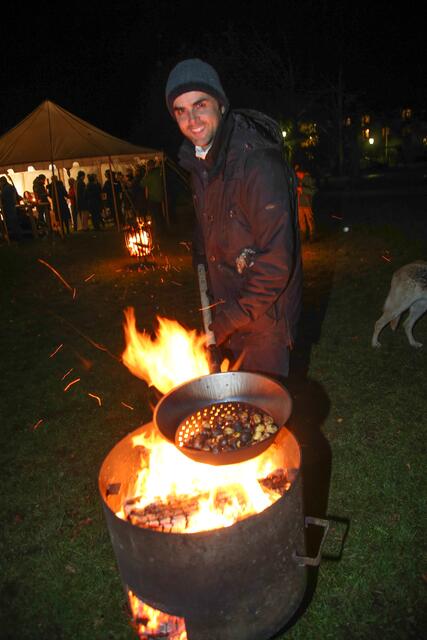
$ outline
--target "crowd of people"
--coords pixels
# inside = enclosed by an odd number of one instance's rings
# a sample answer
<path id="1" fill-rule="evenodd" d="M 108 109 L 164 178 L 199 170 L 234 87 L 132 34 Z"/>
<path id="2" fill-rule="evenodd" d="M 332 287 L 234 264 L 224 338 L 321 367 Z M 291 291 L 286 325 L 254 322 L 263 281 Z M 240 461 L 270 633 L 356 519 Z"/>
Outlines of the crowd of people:
<path id="1" fill-rule="evenodd" d="M 97 173 L 87 173 L 80 169 L 74 179 L 68 170 L 68 189 L 57 175 L 53 175 L 50 182 L 45 174 L 40 174 L 33 180 L 32 191 L 24 191 L 23 195 L 19 194 L 12 181 L 5 176 L 0 177 L 1 234 L 11 240 L 18 240 L 26 236 L 38 237 L 51 235 L 54 231 L 63 235 L 92 229 L 98 231 L 105 229 L 108 224 L 122 228 L 133 225 L 137 219 L 150 219 L 153 227 L 157 233 L 165 229 L 165 217 L 163 180 L 159 163 L 153 159 L 149 159 L 147 163 L 128 168 L 125 173 L 108 169 L 104 172 L 104 182 L 100 184 Z"/>

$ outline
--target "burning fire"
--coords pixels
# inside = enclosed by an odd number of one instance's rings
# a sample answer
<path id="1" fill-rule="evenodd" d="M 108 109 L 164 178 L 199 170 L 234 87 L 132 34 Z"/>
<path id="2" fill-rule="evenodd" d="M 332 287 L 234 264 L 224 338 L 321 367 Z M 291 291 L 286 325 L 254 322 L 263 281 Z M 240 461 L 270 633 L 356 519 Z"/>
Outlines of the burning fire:
<path id="1" fill-rule="evenodd" d="M 141 448 L 141 465 L 131 491 L 132 496 L 126 500 L 117 515 L 148 528 L 177 533 L 193 533 L 231 526 L 240 519 L 260 512 L 275 502 L 282 494 L 266 489 L 261 482 L 283 466 L 281 447 L 274 444 L 265 452 L 257 457 L 238 464 L 221 466 L 213 466 L 193 461 L 180 452 L 174 445 L 164 440 L 151 423 L 143 432 L 133 438 L 133 445 Z"/>
<path id="2" fill-rule="evenodd" d="M 209 366 L 204 346 L 206 342 L 205 336 L 197 335 L 196 331 L 188 331 L 177 322 L 164 318 L 158 317 L 159 326 L 158 335 L 154 341 L 148 334 L 137 332 L 134 308 L 126 308 L 125 313 L 126 323 L 124 327 L 126 343 L 126 348 L 122 357 L 124 363 L 134 375 L 144 380 L 151 386 L 155 386 L 164 395 L 177 385 L 209 373 Z"/>
<path id="3" fill-rule="evenodd" d="M 274 445 L 257 457 L 235 465 L 213 466 L 199 463 L 190 459 L 162 437 L 151 423 L 142 433 L 133 439 L 133 445 L 141 448 L 141 466 L 131 494 L 118 515 L 126 520 L 131 513 L 141 525 L 166 531 L 191 533 L 230 526 L 242 518 L 263 511 L 281 496 L 275 490 L 268 490 L 260 482 L 279 469 L 283 468 L 281 448 Z M 187 331 L 175 321 L 159 318 L 159 332 L 154 342 L 147 334 L 137 332 L 133 307 L 125 310 L 126 322 L 125 326 L 126 348 L 122 360 L 133 374 L 165 393 L 184 382 L 209 373 L 207 357 L 204 349 L 205 339 L 194 331 Z M 156 506 L 153 513 L 152 505 Z"/>
<path id="4" fill-rule="evenodd" d="M 152 238 L 151 231 L 146 223 L 142 220 L 138 218 L 137 221 L 137 227 L 125 233 L 125 239 L 126 245 L 131 256 L 138 257 L 143 257 L 151 254 L 152 250 Z"/>
<path id="5" fill-rule="evenodd" d="M 153 608 L 139 600 L 131 591 L 128 592 L 129 602 L 137 630 L 140 638 L 161 637 L 170 640 L 187 640 L 184 619 L 175 616 L 171 616 Z"/>
<path id="6" fill-rule="evenodd" d="M 123 496 L 122 507 L 115 515 L 138 526 L 171 533 L 190 533 L 227 527 L 244 518 L 262 511 L 279 499 L 289 488 L 284 461 L 282 433 L 265 452 L 255 458 L 234 465 L 212 466 L 193 461 L 164 439 L 151 422 L 133 440 L 133 444 L 140 452 L 140 468 L 136 473 L 127 496 Z M 126 322 L 124 326 L 126 345 L 122 360 L 132 373 L 165 394 L 178 385 L 210 373 L 205 348 L 205 337 L 185 329 L 175 321 L 158 317 L 159 328 L 154 341 L 148 334 L 138 332 L 133 307 L 125 310 Z M 159 637 L 159 634 L 172 640 L 187 640 L 184 620 L 153 609 L 129 591 L 129 602 L 140 639 Z M 275 485 L 274 478 L 280 481 Z"/>

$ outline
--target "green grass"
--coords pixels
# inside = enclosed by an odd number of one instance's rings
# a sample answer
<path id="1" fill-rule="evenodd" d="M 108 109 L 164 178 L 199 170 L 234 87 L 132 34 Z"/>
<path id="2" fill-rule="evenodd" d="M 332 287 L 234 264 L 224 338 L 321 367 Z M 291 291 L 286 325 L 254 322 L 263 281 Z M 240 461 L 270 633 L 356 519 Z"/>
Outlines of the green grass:
<path id="1" fill-rule="evenodd" d="M 0 246 L 0 267 L 2 287 L 1 381 L 2 391 L 0 440 L 2 504 L 0 637 L 5 639 L 124 640 L 135 638 L 125 610 L 125 599 L 101 507 L 96 481 L 102 460 L 119 439 L 151 418 L 147 388 L 118 361 L 124 348 L 123 308 L 134 306 L 139 328 L 153 329 L 157 314 L 176 319 L 188 327 L 201 329 L 198 294 L 189 253 L 180 241 L 189 239 L 191 232 L 175 233 L 161 243 L 153 271 L 127 271 L 129 259 L 116 232 L 99 233 L 79 234 L 53 244 L 45 241 Z M 423 351 L 410 348 L 401 327 L 394 334 L 387 327 L 381 336 L 382 348 L 376 351 L 369 346 L 374 323 L 379 316 L 394 268 L 427 255 L 425 239 L 410 226 L 363 224 L 343 234 L 329 227 L 316 243 L 304 246 L 305 276 L 303 334 L 295 354 L 295 430 L 303 447 L 305 484 L 310 515 L 329 515 L 332 524 L 313 597 L 303 616 L 282 636 L 293 640 L 320 639 L 421 638 L 425 623 L 425 484 L 427 317 L 415 327 L 416 338 L 426 345 Z M 50 263 L 77 292 L 76 298 L 38 258 Z M 64 393 L 65 383 L 79 377 L 80 381 Z M 308 353 L 310 357 L 306 378 L 303 372 Z M 101 397 L 101 407 L 88 393 Z"/>

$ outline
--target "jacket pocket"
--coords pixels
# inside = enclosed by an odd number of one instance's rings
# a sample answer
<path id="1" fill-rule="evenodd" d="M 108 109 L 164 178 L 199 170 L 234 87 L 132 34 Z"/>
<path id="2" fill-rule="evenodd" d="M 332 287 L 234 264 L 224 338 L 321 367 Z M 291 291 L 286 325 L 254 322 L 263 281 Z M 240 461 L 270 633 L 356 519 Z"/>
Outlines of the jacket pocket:
<path id="1" fill-rule="evenodd" d="M 221 234 L 222 238 L 222 245 L 225 253 L 229 259 L 234 261 L 240 254 L 243 249 L 254 247 L 255 241 L 252 231 L 245 214 L 237 204 L 231 204 L 226 210 L 222 222 Z"/>

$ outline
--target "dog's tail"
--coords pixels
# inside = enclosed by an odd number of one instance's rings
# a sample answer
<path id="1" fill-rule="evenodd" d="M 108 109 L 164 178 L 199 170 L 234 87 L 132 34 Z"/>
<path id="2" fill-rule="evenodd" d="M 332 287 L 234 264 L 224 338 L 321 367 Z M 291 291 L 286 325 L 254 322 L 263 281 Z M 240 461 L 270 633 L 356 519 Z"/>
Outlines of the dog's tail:
<path id="1" fill-rule="evenodd" d="M 395 331 L 398 325 L 400 318 L 401 314 L 398 314 L 397 316 L 393 318 L 390 322 L 390 326 L 393 331 Z"/>

